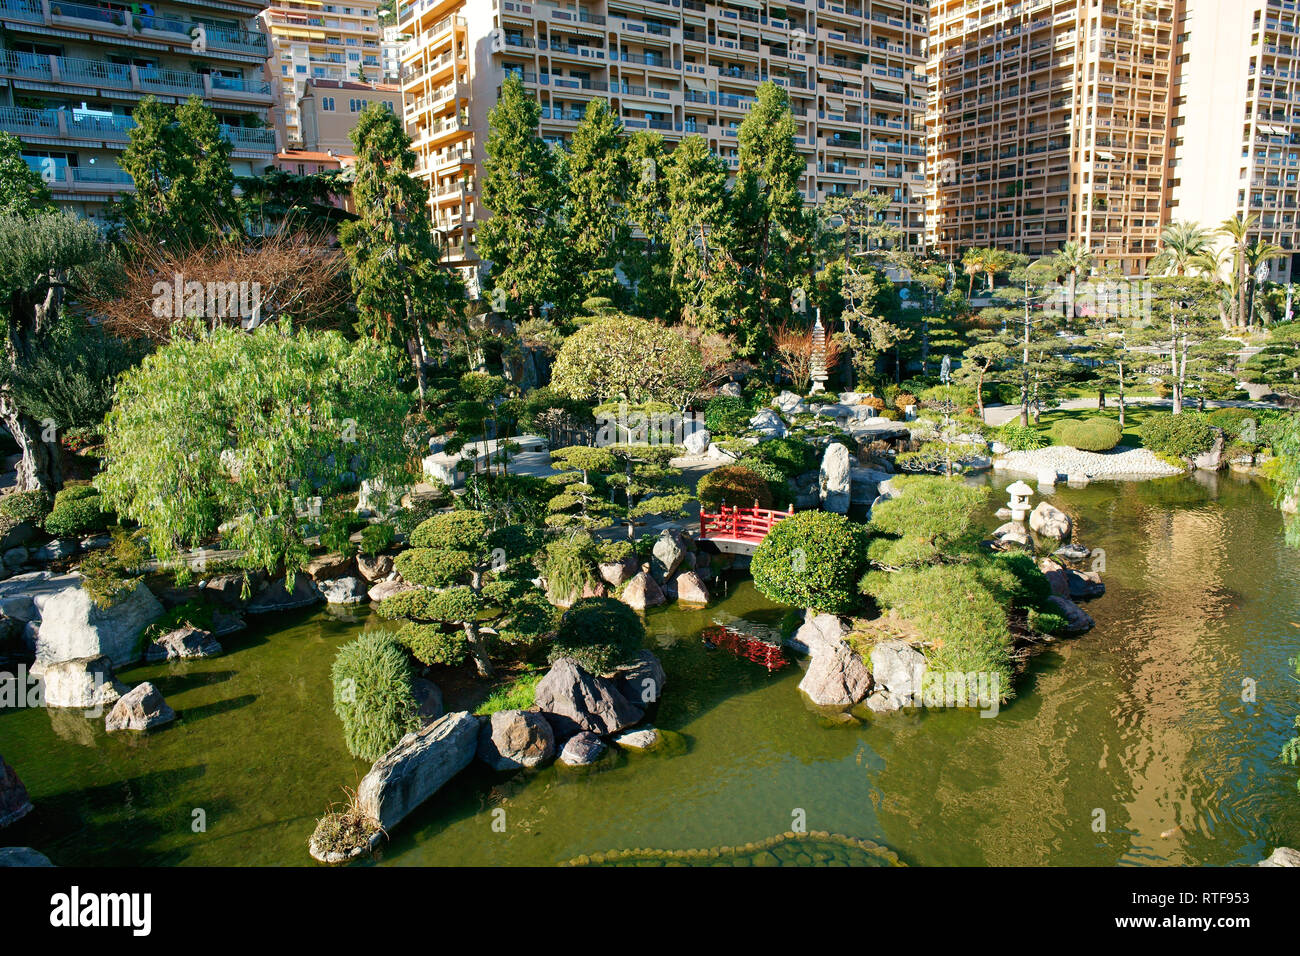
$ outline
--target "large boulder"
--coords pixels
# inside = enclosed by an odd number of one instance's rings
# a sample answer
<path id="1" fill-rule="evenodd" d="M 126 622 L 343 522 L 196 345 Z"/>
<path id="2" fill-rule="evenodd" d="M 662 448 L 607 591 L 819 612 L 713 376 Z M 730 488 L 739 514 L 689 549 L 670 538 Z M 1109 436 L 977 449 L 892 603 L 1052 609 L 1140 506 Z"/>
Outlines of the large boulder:
<path id="1" fill-rule="evenodd" d="M 772 409 L 761 409 L 749 420 L 749 427 L 764 437 L 771 438 L 783 438 L 787 436 L 788 430 L 780 415 Z"/>
<path id="2" fill-rule="evenodd" d="M 141 636 L 146 627 L 165 612 L 162 605 L 142 582 L 137 584 L 108 608 L 100 608 L 82 587 L 68 588 L 39 603 L 41 614 L 41 627 L 36 649 L 37 661 L 49 663 L 104 656 L 116 667 L 138 663 L 142 658 L 144 649 Z"/>
<path id="3" fill-rule="evenodd" d="M 118 700 L 113 706 L 106 718 L 105 727 L 108 732 L 124 731 L 146 731 L 172 722 L 177 716 L 151 682 L 145 682 L 138 685 Z"/>
<path id="4" fill-rule="evenodd" d="M 686 436 L 683 444 L 688 455 L 698 457 L 703 456 L 707 453 L 712 441 L 711 433 L 706 429 L 699 429 Z"/>
<path id="5" fill-rule="evenodd" d="M 372 583 L 382 580 L 392 573 L 394 568 L 394 562 L 392 557 L 384 554 L 374 556 L 358 555 L 356 559 L 357 568 L 362 578 L 366 581 Z"/>
<path id="6" fill-rule="evenodd" d="M 0 756 L 0 827 L 15 823 L 31 811 L 32 805 L 25 787 L 12 767 Z"/>
<path id="7" fill-rule="evenodd" d="M 494 713 L 481 726 L 477 756 L 494 769 L 500 771 L 539 766 L 553 758 L 555 751 L 554 735 L 549 723 L 540 713 L 522 710 L 505 710 Z"/>
<path id="8" fill-rule="evenodd" d="M 648 572 L 640 572 L 627 582 L 619 598 L 635 610 L 642 610 L 663 604 L 666 598 L 659 585 Z"/>
<path id="9" fill-rule="evenodd" d="M 871 690 L 872 676 L 857 654 L 846 644 L 842 642 L 830 649 L 821 648 L 811 657 L 808 669 L 799 685 L 799 689 L 804 692 L 813 703 L 822 706 L 849 707 L 863 700 Z"/>
<path id="10" fill-rule="evenodd" d="M 679 531 L 665 529 L 660 533 L 653 547 L 650 565 L 651 572 L 656 582 L 661 585 L 671 578 L 678 568 L 687 552 L 686 545 Z"/>
<path id="11" fill-rule="evenodd" d="M 115 679 L 113 665 L 107 656 L 100 655 L 38 665 L 44 706 L 78 708 L 90 710 L 114 704 L 126 691 L 126 687 Z"/>
<path id="12" fill-rule="evenodd" d="M 387 598 L 411 589 L 414 586 L 396 576 L 378 583 L 371 587 L 368 592 L 368 597 L 371 602 L 378 603 Z"/>
<path id="13" fill-rule="evenodd" d="M 824 510 L 841 514 L 847 513 L 851 502 L 851 462 L 848 448 L 839 442 L 832 442 L 827 447 L 823 457 L 819 475 L 819 494 Z"/>
<path id="14" fill-rule="evenodd" d="M 793 392 L 783 391 L 772 400 L 772 407 L 778 409 L 783 413 L 788 415 L 799 414 L 807 411 L 808 407 L 801 397 Z"/>
<path id="15" fill-rule="evenodd" d="M 1068 515 L 1045 501 L 1041 501 L 1030 514 L 1029 523 L 1030 528 L 1033 532 L 1041 537 L 1062 541 L 1068 541 L 1072 532 L 1072 521 Z"/>
<path id="16" fill-rule="evenodd" d="M 367 600 L 368 590 L 367 583 L 357 576 L 344 576 L 318 581 L 317 585 L 326 602 L 332 605 L 343 605 L 358 604 Z"/>
<path id="17" fill-rule="evenodd" d="M 837 615 L 826 613 L 819 614 L 808 608 L 804 613 L 804 622 L 791 637 L 786 639 L 785 644 L 797 652 L 808 655 L 813 655 L 824 649 L 831 650 L 842 641 L 848 630 Z"/>
<path id="18" fill-rule="evenodd" d="M 1217 471 L 1223 468 L 1225 463 L 1224 455 L 1225 443 L 1224 434 L 1221 429 L 1214 429 L 1214 439 L 1210 448 L 1192 458 L 1192 464 L 1196 469 L 1213 471 Z"/>
<path id="19" fill-rule="evenodd" d="M 697 572 L 692 570 L 679 573 L 672 583 L 678 602 L 689 604 L 706 605 L 710 602 L 710 595 L 707 587 Z"/>
<path id="20" fill-rule="evenodd" d="M 320 582 L 356 574 L 356 561 L 353 557 L 345 556 L 340 553 L 328 553 L 313 558 L 308 564 L 304 570 L 315 582 Z"/>
<path id="21" fill-rule="evenodd" d="M 650 726 L 645 726 L 622 732 L 614 737 L 613 741 L 616 745 L 625 750 L 640 752 L 649 751 L 657 748 L 663 739 L 657 728 Z"/>
<path id="22" fill-rule="evenodd" d="M 1256 865 L 1263 867 L 1300 867 L 1300 851 L 1287 847 L 1277 847 L 1269 857 Z"/>
<path id="23" fill-rule="evenodd" d="M 1039 563 L 1039 567 L 1049 583 L 1052 593 L 1064 597 L 1070 597 L 1070 587 L 1069 576 L 1065 568 L 1057 562 L 1049 558 L 1042 558 Z"/>
<path id="24" fill-rule="evenodd" d="M 1056 612 L 1066 619 L 1067 632 L 1077 634 L 1086 632 L 1096 625 L 1093 619 L 1069 598 L 1054 594 L 1048 598 L 1048 602 Z"/>
<path id="25" fill-rule="evenodd" d="M 634 554 L 630 554 L 621 561 L 603 562 L 598 565 L 598 571 L 603 580 L 611 587 L 618 587 L 633 577 L 639 570 L 638 560 Z"/>
<path id="26" fill-rule="evenodd" d="M 926 670 L 926 660 L 922 653 L 903 640 L 886 640 L 873 645 L 869 655 L 873 679 L 878 690 L 886 692 L 895 704 L 903 706 L 920 699 Z"/>
<path id="27" fill-rule="evenodd" d="M 192 627 L 181 627 L 160 637 L 146 649 L 145 658 L 149 663 L 170 660 L 207 658 L 222 655 L 223 648 L 210 631 Z"/>
<path id="28" fill-rule="evenodd" d="M 586 766 L 597 762 L 606 753 L 607 745 L 599 736 L 589 732 L 581 732 L 569 739 L 563 748 L 559 756 L 560 763 L 570 766 Z"/>
<path id="29" fill-rule="evenodd" d="M 1068 588 L 1068 596 L 1073 600 L 1095 598 L 1104 595 L 1106 588 L 1098 572 L 1088 571 L 1083 572 L 1067 569 L 1066 573 Z"/>
<path id="30" fill-rule="evenodd" d="M 657 656 L 648 650 L 643 649 L 638 652 L 635 661 L 618 667 L 616 678 L 619 691 L 630 702 L 644 706 L 656 703 L 661 699 L 666 680 L 666 674 Z"/>
<path id="31" fill-rule="evenodd" d="M 360 811 L 390 831 L 473 760 L 478 745 L 479 719 L 468 712 L 453 712 L 402 738 L 394 748 L 377 760 L 358 786 L 357 801 Z"/>
<path id="32" fill-rule="evenodd" d="M 643 708 L 624 697 L 616 680 L 590 675 L 570 658 L 559 658 L 537 686 L 535 692 L 535 704 L 546 716 L 559 739 L 564 740 L 583 730 L 607 736 L 633 725 L 643 718 Z"/>
<path id="33" fill-rule="evenodd" d="M 249 614 L 259 614 L 290 610 L 306 607 L 319 603 L 323 600 L 322 593 L 314 581 L 307 574 L 296 574 L 292 590 L 287 589 L 282 578 L 271 582 L 254 596 L 247 609 Z"/>

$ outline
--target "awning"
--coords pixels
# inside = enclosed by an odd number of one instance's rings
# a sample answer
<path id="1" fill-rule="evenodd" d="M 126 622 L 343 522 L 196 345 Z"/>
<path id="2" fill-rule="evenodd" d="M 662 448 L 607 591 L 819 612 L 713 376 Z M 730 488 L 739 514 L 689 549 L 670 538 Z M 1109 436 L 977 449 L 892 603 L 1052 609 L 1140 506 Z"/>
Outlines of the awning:
<path id="1" fill-rule="evenodd" d="M 902 84 L 886 80 L 870 79 L 871 88 L 900 95 L 905 95 L 906 90 Z"/>
<path id="2" fill-rule="evenodd" d="M 685 80 L 686 87 L 690 89 L 702 92 L 708 92 L 709 88 L 705 81 L 687 77 Z"/>

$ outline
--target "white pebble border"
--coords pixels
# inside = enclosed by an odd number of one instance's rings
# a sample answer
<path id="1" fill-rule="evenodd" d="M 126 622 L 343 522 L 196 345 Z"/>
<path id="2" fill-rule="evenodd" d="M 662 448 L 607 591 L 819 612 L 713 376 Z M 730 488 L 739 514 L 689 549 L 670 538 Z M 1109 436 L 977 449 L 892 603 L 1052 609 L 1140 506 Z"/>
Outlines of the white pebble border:
<path id="1" fill-rule="evenodd" d="M 1085 476 L 1091 479 L 1142 479 L 1177 475 L 1185 472 L 1162 460 L 1148 449 L 1119 446 L 1107 454 L 1083 451 L 1067 446 L 1053 446 L 1038 450 L 1009 452 L 995 462 L 995 470 L 1034 476 L 1042 469 L 1055 469 L 1060 476 Z"/>

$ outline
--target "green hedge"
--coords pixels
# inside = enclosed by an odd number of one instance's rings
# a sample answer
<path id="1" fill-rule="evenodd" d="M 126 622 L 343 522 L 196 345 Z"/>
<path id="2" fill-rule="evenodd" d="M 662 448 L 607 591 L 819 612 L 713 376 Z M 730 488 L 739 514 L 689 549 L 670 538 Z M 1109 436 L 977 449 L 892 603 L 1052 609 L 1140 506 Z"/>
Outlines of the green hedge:
<path id="1" fill-rule="evenodd" d="M 1052 437 L 1057 444 L 1064 445 L 1085 451 L 1096 452 L 1104 452 L 1113 449 L 1119 442 L 1122 436 L 1122 431 L 1117 421 L 1102 417 L 1094 417 L 1086 419 L 1067 418 L 1059 420 L 1052 426 Z"/>
<path id="2" fill-rule="evenodd" d="M 550 657 L 552 662 L 562 657 L 572 658 L 589 673 L 599 675 L 612 673 L 618 665 L 628 662 L 642 646 L 645 635 L 644 626 L 638 614 L 623 602 L 608 598 L 588 598 L 577 601 L 564 615 L 556 632 Z"/>
<path id="3" fill-rule="evenodd" d="M 16 522 L 26 521 L 39 525 L 42 520 L 51 510 L 50 498 L 44 491 L 34 490 L 23 492 L 16 492 L 0 498 L 0 517 L 9 518 Z"/>
<path id="4" fill-rule="evenodd" d="M 865 526 L 851 522 L 843 516 L 827 512 L 805 511 L 784 519 L 771 530 L 753 555 L 750 571 L 756 588 L 769 599 L 798 608 L 810 608 L 819 612 L 840 612 L 850 610 L 856 602 L 855 584 L 866 562 L 866 544 L 869 534 Z"/>
<path id="5" fill-rule="evenodd" d="M 713 436 L 736 435 L 746 431 L 751 414 L 745 403 L 740 398 L 733 396 L 719 395 L 709 400 L 705 407 L 705 426 Z"/>
<path id="6" fill-rule="evenodd" d="M 1038 429 L 1032 426 L 1024 426 L 1014 422 L 1003 425 L 997 432 L 995 437 L 1011 451 L 1024 451 L 1040 449 L 1045 447 L 1050 443 L 1047 437 Z"/>
<path id="7" fill-rule="evenodd" d="M 1189 458 L 1208 450 L 1214 443 L 1214 429 L 1205 415 L 1197 412 L 1184 411 L 1180 414 L 1153 414 L 1146 418 L 1140 426 L 1139 433 L 1144 446 L 1157 453 L 1182 458 Z"/>

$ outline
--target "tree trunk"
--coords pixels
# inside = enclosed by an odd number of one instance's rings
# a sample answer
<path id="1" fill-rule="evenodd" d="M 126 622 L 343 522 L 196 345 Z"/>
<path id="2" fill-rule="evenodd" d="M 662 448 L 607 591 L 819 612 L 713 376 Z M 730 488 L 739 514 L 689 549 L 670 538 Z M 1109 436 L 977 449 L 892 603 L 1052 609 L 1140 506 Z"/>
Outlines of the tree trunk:
<path id="1" fill-rule="evenodd" d="M 1125 426 L 1125 415 L 1124 366 L 1122 360 L 1118 364 L 1118 388 L 1119 410 L 1119 422 L 1122 432 Z"/>
<path id="2" fill-rule="evenodd" d="M 63 485 L 58 444 L 51 425 L 51 441 L 44 441 L 42 425 L 32 417 L 18 412 L 9 396 L 0 399 L 0 417 L 22 453 L 22 458 L 17 467 L 17 491 L 43 490 L 52 496 Z"/>
<path id="3" fill-rule="evenodd" d="M 494 676 L 494 670 L 487 652 L 485 644 L 477 624 L 473 622 L 464 622 L 462 625 L 471 649 L 471 651 L 477 674 L 480 678 L 490 678 Z"/>

